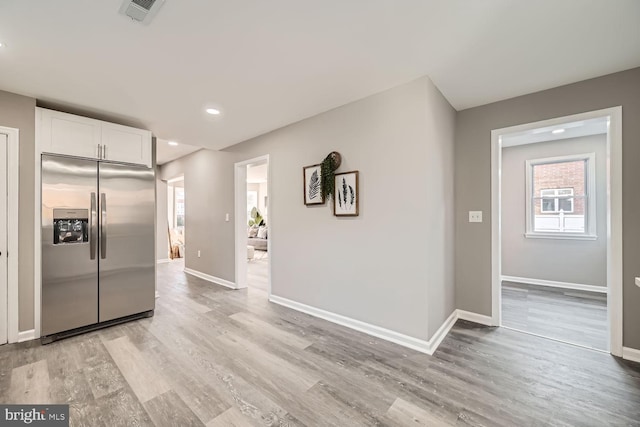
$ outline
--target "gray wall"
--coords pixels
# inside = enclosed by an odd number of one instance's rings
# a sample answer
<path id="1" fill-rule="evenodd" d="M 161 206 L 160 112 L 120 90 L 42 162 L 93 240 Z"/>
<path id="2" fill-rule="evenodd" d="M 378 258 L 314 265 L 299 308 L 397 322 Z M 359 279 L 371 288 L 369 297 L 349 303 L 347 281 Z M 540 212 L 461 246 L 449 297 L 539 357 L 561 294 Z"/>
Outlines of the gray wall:
<path id="1" fill-rule="evenodd" d="M 526 123 L 621 105 L 623 109 L 623 250 L 624 346 L 640 349 L 640 311 L 636 309 L 640 303 L 640 289 L 634 285 L 634 276 L 640 276 L 638 260 L 640 256 L 640 223 L 637 219 L 640 208 L 640 194 L 637 190 L 637 184 L 640 180 L 640 170 L 637 166 L 640 154 L 640 67 L 630 70 L 458 112 L 456 124 L 455 169 L 456 232 L 455 247 L 456 287 L 456 307 L 491 316 L 491 189 L 490 182 L 491 130 Z M 483 210 L 485 215 L 483 224 L 468 224 L 468 210 Z"/>
<path id="2" fill-rule="evenodd" d="M 164 181 L 184 174 L 185 198 L 185 267 L 229 281 L 235 281 L 234 226 L 233 218 L 234 202 L 234 185 L 233 156 L 228 153 L 205 150 L 201 150 L 161 166 L 159 176 Z M 226 212 L 230 217 L 229 223 L 224 220 Z M 197 250 L 201 250 L 201 258 L 197 257 Z"/>
<path id="3" fill-rule="evenodd" d="M 35 160 L 35 99 L 6 92 L 0 90 L 0 126 L 18 128 L 20 143 L 19 155 L 20 159 L 19 170 L 19 270 L 19 331 L 34 329 L 34 238 Z"/>
<path id="4" fill-rule="evenodd" d="M 0 125 L 19 129 L 20 144 L 19 185 L 19 271 L 18 275 L 19 283 L 19 331 L 27 331 L 34 328 L 34 259 L 35 169 L 38 165 L 35 160 L 35 108 L 37 103 L 36 99 L 7 92 L 0 90 Z M 87 111 L 59 104 L 42 103 L 37 105 L 47 108 L 53 108 L 63 111 L 109 121 L 126 125 L 140 127 L 139 123 L 129 118 L 106 115 L 95 112 Z"/>
<path id="5" fill-rule="evenodd" d="M 510 147 L 503 149 L 502 172 L 502 274 L 511 276 L 599 286 L 606 286 L 606 150 L 606 134 Z M 596 153 L 596 240 L 575 240 L 526 238 L 526 160 L 589 153 Z"/>
<path id="6" fill-rule="evenodd" d="M 156 207 L 157 211 L 156 218 L 156 260 L 164 260 L 169 258 L 168 239 L 168 220 L 167 216 L 168 212 L 167 199 L 167 182 L 160 179 L 159 167 L 156 168 Z"/>
<path id="7" fill-rule="evenodd" d="M 269 153 L 271 173 L 269 188 L 271 207 L 269 214 L 272 268 L 272 293 L 279 296 L 421 339 L 428 339 L 454 309 L 453 276 L 453 139 L 455 112 L 427 77 L 415 81 L 313 117 L 229 148 L 237 162 Z M 343 161 L 340 171 L 360 170 L 360 217 L 335 218 L 329 204 L 306 208 L 302 199 L 302 167 L 320 162 L 332 149 L 341 152 Z M 232 248 L 233 241 L 229 238 L 227 245 Z"/>

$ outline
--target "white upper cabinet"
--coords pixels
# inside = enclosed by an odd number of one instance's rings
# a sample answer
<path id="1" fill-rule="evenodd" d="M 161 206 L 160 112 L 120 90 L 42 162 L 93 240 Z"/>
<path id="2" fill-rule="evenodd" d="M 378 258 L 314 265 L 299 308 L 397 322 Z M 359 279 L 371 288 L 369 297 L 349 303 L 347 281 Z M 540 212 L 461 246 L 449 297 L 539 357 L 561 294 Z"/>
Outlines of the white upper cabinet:
<path id="1" fill-rule="evenodd" d="M 148 167 L 152 167 L 152 137 L 150 131 L 143 130 L 42 108 L 37 108 L 37 125 L 39 129 L 38 139 L 41 152 L 60 154 L 103 160 L 144 165 Z"/>
<path id="2" fill-rule="evenodd" d="M 42 152 L 71 155 L 80 157 L 99 158 L 99 146 L 101 139 L 101 129 L 100 122 L 92 119 L 45 109 L 38 109 L 41 113 L 40 130 L 40 147 Z"/>
<path id="3" fill-rule="evenodd" d="M 138 164 L 143 164 L 149 167 L 152 166 L 151 160 L 152 156 L 151 143 L 151 132 L 143 130 L 110 123 L 102 122 L 102 145 L 104 146 L 103 159 L 107 160 Z"/>

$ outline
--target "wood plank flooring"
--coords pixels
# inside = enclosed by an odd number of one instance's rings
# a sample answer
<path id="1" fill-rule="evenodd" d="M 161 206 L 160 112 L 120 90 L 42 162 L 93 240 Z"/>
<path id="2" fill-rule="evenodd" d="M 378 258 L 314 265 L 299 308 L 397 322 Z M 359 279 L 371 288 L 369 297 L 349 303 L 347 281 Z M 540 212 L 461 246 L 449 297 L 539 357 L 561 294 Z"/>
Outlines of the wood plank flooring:
<path id="1" fill-rule="evenodd" d="M 607 298 L 606 294 L 517 283 L 505 281 L 502 284 L 502 321 L 505 326 L 547 337 L 606 351 L 608 347 Z"/>
<path id="2" fill-rule="evenodd" d="M 247 277 L 248 286 L 262 290 L 266 292 L 268 291 L 268 271 L 269 267 L 268 262 L 268 251 L 255 250 L 254 257 L 252 260 L 248 260 Z"/>
<path id="3" fill-rule="evenodd" d="M 476 426 L 640 426 L 640 366 L 601 353 L 500 328 L 490 328 L 459 320 L 432 357 L 269 303 L 264 291 L 258 289 L 232 290 L 183 274 L 181 261 L 159 265 L 159 297 L 155 316 L 42 346 L 36 341 L 0 347 L 0 403 L 69 403 L 72 426 L 415 426 L 471 425 Z"/>

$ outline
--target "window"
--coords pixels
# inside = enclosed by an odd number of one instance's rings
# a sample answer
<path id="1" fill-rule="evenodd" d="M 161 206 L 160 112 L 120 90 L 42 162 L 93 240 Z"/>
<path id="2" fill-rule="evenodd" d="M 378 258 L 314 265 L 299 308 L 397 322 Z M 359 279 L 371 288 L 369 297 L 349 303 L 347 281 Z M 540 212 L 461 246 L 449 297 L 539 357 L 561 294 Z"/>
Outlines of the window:
<path id="1" fill-rule="evenodd" d="M 552 238 L 595 239 L 595 225 L 596 221 L 595 212 L 595 153 L 552 158 L 530 160 L 526 162 L 527 168 L 527 223 L 526 236 L 536 238 Z"/>
<path id="2" fill-rule="evenodd" d="M 248 222 L 252 220 L 251 216 L 251 212 L 253 208 L 258 208 L 258 192 L 253 190 L 248 190 L 247 193 L 247 220 Z"/>
<path id="3" fill-rule="evenodd" d="M 574 195 L 573 188 L 567 188 L 563 189 L 548 189 L 540 190 L 541 202 L 541 213 L 557 213 L 561 212 L 568 213 L 573 213 L 574 200 L 573 197 L 568 197 Z"/>
<path id="4" fill-rule="evenodd" d="M 184 227 L 185 223 L 185 210 L 184 191 L 184 187 L 175 187 L 175 222 L 174 227 L 178 228 L 179 227 Z"/>

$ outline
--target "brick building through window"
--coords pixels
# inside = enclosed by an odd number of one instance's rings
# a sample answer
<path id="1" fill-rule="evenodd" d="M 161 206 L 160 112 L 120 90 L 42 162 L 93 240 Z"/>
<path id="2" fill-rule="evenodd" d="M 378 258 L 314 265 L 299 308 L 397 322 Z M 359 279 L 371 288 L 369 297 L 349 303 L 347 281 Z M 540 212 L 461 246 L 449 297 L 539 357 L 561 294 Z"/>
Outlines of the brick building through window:
<path id="1" fill-rule="evenodd" d="M 590 164 L 593 160 L 592 155 L 584 155 L 552 159 L 542 159 L 527 161 L 529 194 L 527 208 L 530 215 L 527 233 L 573 233 L 582 234 L 587 233 L 589 218 L 589 185 Z"/>
<path id="2" fill-rule="evenodd" d="M 541 197 L 541 202 L 536 204 L 536 215 L 540 215 L 544 213 L 558 213 L 562 210 L 566 213 L 572 213 L 578 215 L 584 215 L 585 209 L 584 201 L 585 191 L 585 160 L 576 161 L 535 165 L 533 170 L 534 178 L 534 192 L 536 196 Z"/>

